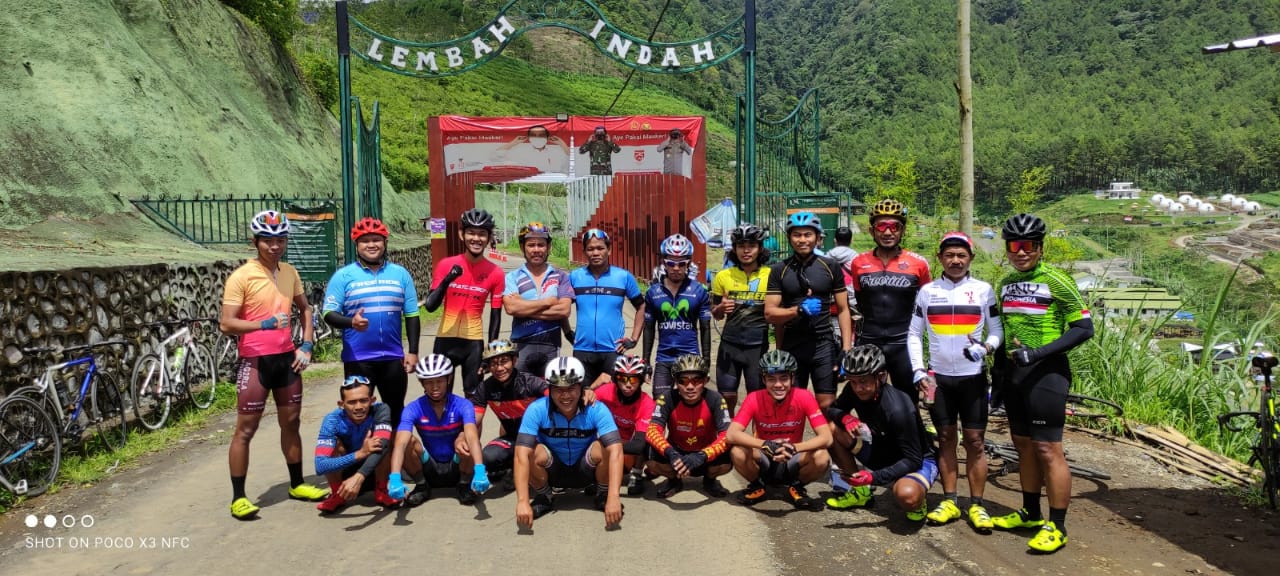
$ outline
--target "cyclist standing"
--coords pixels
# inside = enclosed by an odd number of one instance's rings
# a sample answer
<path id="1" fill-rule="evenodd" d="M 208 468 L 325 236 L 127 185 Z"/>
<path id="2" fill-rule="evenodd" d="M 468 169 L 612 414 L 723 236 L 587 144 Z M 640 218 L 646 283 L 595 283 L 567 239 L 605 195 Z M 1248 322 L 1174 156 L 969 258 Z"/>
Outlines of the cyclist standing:
<path id="1" fill-rule="evenodd" d="M 518 269 L 506 274 L 502 299 L 504 310 L 512 316 L 511 339 L 519 348 L 517 367 L 520 372 L 533 375 L 542 374 L 548 361 L 559 356 L 562 343 L 562 324 L 569 316 L 575 295 L 567 273 L 553 267 L 547 262 L 552 240 L 548 227 L 538 222 L 532 222 L 521 228 L 518 237 L 525 264 Z"/>
<path id="2" fill-rule="evenodd" d="M 886 357 L 887 367 L 893 386 L 914 399 L 918 397 L 911 370 L 911 363 L 907 350 L 907 335 L 917 294 L 921 287 L 931 282 L 931 273 L 927 261 L 918 255 L 902 248 L 901 243 L 907 219 L 905 206 L 895 199 L 883 199 L 875 204 L 869 212 L 871 232 L 877 247 L 855 257 L 849 267 L 858 308 L 863 317 L 863 326 L 859 338 L 860 342 L 874 344 L 880 348 Z"/>
<path id="3" fill-rule="evenodd" d="M 647 456 L 646 432 L 649 428 L 650 419 L 655 413 L 654 399 L 641 389 L 647 372 L 645 362 L 639 357 L 628 354 L 621 354 L 616 358 L 611 381 L 601 385 L 594 390 L 595 399 L 605 404 L 612 415 L 623 443 L 623 467 L 628 471 L 623 483 L 629 496 L 643 495 L 645 488 L 645 477 L 639 472 Z"/>
<path id="4" fill-rule="evenodd" d="M 766 266 L 771 253 L 761 247 L 766 233 L 752 224 L 743 224 L 732 230 L 730 237 L 732 245 L 727 257 L 734 266 L 723 269 L 716 274 L 711 284 L 712 316 L 725 322 L 717 355 L 717 390 L 723 397 L 731 414 L 736 408 L 740 381 L 744 382 L 747 393 L 762 389 L 759 361 L 769 345 L 769 326 L 765 319 L 764 306 L 770 271 Z"/>
<path id="5" fill-rule="evenodd" d="M 576 296 L 577 315 L 574 333 L 573 356 L 581 362 L 585 369 L 586 386 L 591 387 L 599 377 L 612 369 L 617 355 L 634 348 L 638 342 L 644 325 L 645 302 L 635 277 L 626 270 L 609 264 L 612 239 L 602 230 L 593 227 L 584 233 L 581 240 L 588 265 L 571 271 L 570 280 Z M 628 300 L 635 309 L 631 334 L 627 336 L 623 314 L 623 303 Z"/>
<path id="6" fill-rule="evenodd" d="M 938 259 L 943 268 L 941 276 L 921 289 L 917 297 L 907 340 L 912 367 L 921 389 L 936 386 L 935 399 L 930 409 L 931 419 L 940 432 L 938 465 L 945 498 L 926 516 L 930 523 L 943 524 L 962 517 L 957 502 L 957 423 L 962 425 L 970 499 L 967 517 L 974 529 L 986 534 L 994 527 L 982 501 L 988 469 L 984 440 L 988 414 L 986 356 L 1000 345 L 1003 332 L 997 302 L 991 285 L 972 277 L 969 272 L 974 253 L 972 240 L 960 231 L 944 234 L 939 246 Z M 923 352 L 923 339 L 926 334 L 929 342 L 927 369 Z"/>
<path id="7" fill-rule="evenodd" d="M 433 312 L 443 304 L 444 310 L 433 346 L 433 353 L 446 355 L 453 364 L 461 369 L 464 393 L 469 399 L 481 381 L 480 367 L 485 339 L 483 324 L 483 312 L 486 300 L 490 301 L 491 309 L 489 321 L 488 340 L 497 340 L 501 328 L 502 296 L 505 289 L 505 279 L 500 267 L 485 258 L 495 225 L 493 217 L 486 210 L 473 208 L 461 214 L 459 237 L 465 245 L 465 253 L 442 259 L 435 267 L 432 289 L 423 303 L 427 312 Z"/>
<path id="8" fill-rule="evenodd" d="M 669 498 L 683 490 L 684 477 L 701 475 L 704 492 L 713 497 L 725 497 L 728 493 L 717 478 L 729 472 L 732 468 L 726 437 L 731 422 L 726 403 L 717 391 L 705 388 L 709 375 L 709 367 L 705 359 L 698 355 L 683 355 L 677 359 L 672 369 L 676 379 L 676 387 L 657 399 L 652 418 L 645 435 L 652 449 L 653 461 L 649 463 L 651 471 L 668 479 L 656 489 L 658 498 Z"/>
<path id="9" fill-rule="evenodd" d="M 1002 231 L 1008 258 L 1015 271 L 1003 277 L 998 287 L 1007 354 L 995 354 L 1011 435 L 1022 463 L 1019 475 L 1023 494 L 1023 508 L 1013 513 L 992 519 L 996 528 L 1009 529 L 1039 526 L 1041 530 L 1027 543 L 1032 550 L 1045 553 L 1055 552 L 1067 543 L 1065 519 L 1070 496 L 1071 478 L 1062 445 L 1066 398 L 1072 380 L 1067 353 L 1094 335 L 1091 317 L 1073 277 L 1042 261 L 1046 226 L 1043 220 L 1031 214 L 1018 214 L 1006 220 Z M 1039 497 L 1042 484 L 1046 488 L 1049 504 L 1049 519 L 1042 520 Z"/>
<path id="10" fill-rule="evenodd" d="M 660 397 L 672 388 L 672 364 L 679 356 L 687 354 L 702 355 L 710 365 L 710 298 L 703 285 L 687 277 L 694 247 L 687 237 L 676 233 L 663 240 L 659 250 L 665 273 L 662 281 L 652 285 L 645 294 L 643 344 L 643 358 L 648 364 L 656 337 L 658 341 L 657 362 L 653 366 L 652 390 L 655 397 Z"/>
<path id="11" fill-rule="evenodd" d="M 521 421 L 529 405 L 547 394 L 547 383 L 541 378 L 519 368 L 517 358 L 519 351 L 516 345 L 506 340 L 494 340 L 485 347 L 483 361 L 490 374 L 475 391 L 470 401 L 481 410 L 491 406 L 500 423 L 500 433 L 483 448 L 484 463 L 489 474 L 496 478 L 504 475 L 512 469 L 515 442 Z M 482 430 L 482 422 L 477 422 L 478 429 Z"/>
<path id="12" fill-rule="evenodd" d="M 358 221 L 351 231 L 351 240 L 356 243 L 356 261 L 337 270 L 328 282 L 322 313 L 325 321 L 335 328 L 342 329 L 344 376 L 360 375 L 367 377 L 391 411 L 392 422 L 398 422 L 404 406 L 409 374 L 416 364 L 419 345 L 420 323 L 417 292 L 411 276 L 404 266 L 386 260 L 389 231 L 380 220 L 368 217 Z M 402 326 L 408 343 L 401 343 Z"/>
<path id="13" fill-rule="evenodd" d="M 249 445 L 257 430 L 269 392 L 274 397 L 281 434 L 281 445 L 290 477 L 289 498 L 318 502 L 328 496 L 328 491 L 304 482 L 302 471 L 302 444 L 300 434 L 300 414 L 302 399 L 302 373 L 310 363 L 314 337 L 311 312 L 297 270 L 282 260 L 287 247 L 290 224 L 286 216 L 272 209 L 256 214 L 249 225 L 257 255 L 235 270 L 225 282 L 219 327 L 224 334 L 239 336 L 238 351 L 242 360 L 237 370 L 237 420 L 228 455 L 233 495 L 230 510 L 233 517 L 243 520 L 254 518 L 260 509 L 247 498 L 245 486 L 249 461 Z M 302 312 L 303 344 L 295 350 L 289 326 L 291 305 Z"/>
<path id="14" fill-rule="evenodd" d="M 835 398 L 837 389 L 834 372 L 840 351 L 848 349 L 852 342 L 850 315 L 843 271 L 835 261 L 814 252 L 823 235 L 822 224 L 812 212 L 797 212 L 788 217 L 787 234 L 794 254 L 786 260 L 773 266 L 770 273 L 765 301 L 765 318 L 777 327 L 778 349 L 787 351 L 798 362 L 795 386 L 804 389 L 811 380 L 818 403 L 824 410 Z M 841 336 L 838 351 L 830 318 L 833 302 Z"/>

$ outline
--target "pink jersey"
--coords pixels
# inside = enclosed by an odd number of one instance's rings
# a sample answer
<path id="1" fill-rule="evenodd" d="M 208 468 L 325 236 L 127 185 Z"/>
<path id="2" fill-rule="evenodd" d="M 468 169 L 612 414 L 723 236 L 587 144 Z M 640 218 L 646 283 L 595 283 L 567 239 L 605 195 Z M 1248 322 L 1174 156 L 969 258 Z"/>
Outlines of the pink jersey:
<path id="1" fill-rule="evenodd" d="M 460 266 L 464 272 L 449 285 L 443 301 L 443 313 L 436 337 L 448 337 L 472 340 L 485 340 L 483 321 L 485 301 L 489 301 L 492 308 L 501 308 L 505 282 L 505 277 L 500 267 L 485 259 L 472 263 L 465 254 L 443 258 L 435 267 L 432 286 L 433 291 L 454 265 Z"/>
<path id="2" fill-rule="evenodd" d="M 623 404 L 618 396 L 615 383 L 610 382 L 595 389 L 596 399 L 607 407 L 613 416 L 623 442 L 629 441 L 638 430 L 643 435 L 647 431 L 651 417 L 655 409 L 655 402 L 649 394 L 641 391 L 640 398 L 630 404 Z"/>
<path id="3" fill-rule="evenodd" d="M 794 444 L 803 441 L 804 423 L 806 419 L 815 430 L 828 424 L 814 396 L 809 390 L 801 388 L 793 388 L 782 402 L 775 401 L 766 390 L 758 390 L 749 394 L 733 421 L 746 428 L 754 421 L 754 432 L 757 437 L 764 440 L 785 440 Z"/>

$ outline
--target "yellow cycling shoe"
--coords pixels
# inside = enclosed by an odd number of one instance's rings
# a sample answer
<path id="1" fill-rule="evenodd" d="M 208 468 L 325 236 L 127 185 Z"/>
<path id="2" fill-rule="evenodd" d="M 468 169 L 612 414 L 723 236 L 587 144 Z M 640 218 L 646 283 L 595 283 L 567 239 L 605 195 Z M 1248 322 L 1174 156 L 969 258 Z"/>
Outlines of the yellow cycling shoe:
<path id="1" fill-rule="evenodd" d="M 248 498 L 242 497 L 233 501 L 230 506 L 231 515 L 235 518 L 241 520 L 249 520 L 255 518 L 260 508 L 251 503 Z"/>
<path id="2" fill-rule="evenodd" d="M 865 507 L 869 505 L 872 500 L 872 496 L 870 488 L 866 486 L 859 486 L 851 489 L 841 494 L 835 495 L 826 499 L 826 505 L 833 509 L 847 509 L 857 507 Z"/>
<path id="3" fill-rule="evenodd" d="M 976 504 L 972 504 L 968 510 L 968 520 L 975 531 L 984 534 L 989 534 L 994 527 L 993 520 L 983 506 Z"/>
<path id="4" fill-rule="evenodd" d="M 322 501 L 330 494 L 330 490 L 322 488 L 306 483 L 302 483 L 289 489 L 289 497 L 296 500 L 313 501 Z"/>
<path id="5" fill-rule="evenodd" d="M 926 518 L 929 524 L 934 525 L 944 525 L 961 517 L 961 512 L 955 502 L 949 499 L 944 499 L 931 511 L 927 514 Z"/>
<path id="6" fill-rule="evenodd" d="M 1044 523 L 1044 519 L 1027 519 L 1028 515 L 1024 508 L 1012 513 L 1002 516 L 991 518 L 993 527 L 1002 530 L 1011 530 L 1023 528 L 1033 528 L 1042 526 Z"/>
<path id="7" fill-rule="evenodd" d="M 1028 546 L 1034 551 L 1047 554 L 1055 552 L 1067 544 L 1068 540 L 1067 536 L 1056 527 L 1055 522 L 1045 522 L 1035 536 L 1028 542 Z"/>
<path id="8" fill-rule="evenodd" d="M 912 522 L 917 522 L 924 521 L 928 510 L 927 507 L 927 503 L 922 502 L 922 503 L 919 509 L 911 511 L 906 511 L 906 519 Z"/>

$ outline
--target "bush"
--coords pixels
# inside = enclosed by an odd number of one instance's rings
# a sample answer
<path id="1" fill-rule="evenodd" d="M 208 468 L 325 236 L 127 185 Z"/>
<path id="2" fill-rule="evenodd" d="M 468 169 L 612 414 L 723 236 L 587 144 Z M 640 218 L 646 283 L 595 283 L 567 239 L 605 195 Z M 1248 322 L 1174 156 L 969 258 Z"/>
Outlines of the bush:
<path id="1" fill-rule="evenodd" d="M 335 63 L 325 56 L 317 53 L 305 53 L 298 59 L 305 80 L 316 96 L 321 105 L 327 110 L 332 110 L 339 97 L 340 90 L 337 67 Z"/>
<path id="2" fill-rule="evenodd" d="M 225 5 L 239 12 L 263 28 L 274 42 L 282 46 L 286 44 L 301 27 L 302 22 L 299 16 L 297 0 L 221 0 Z"/>

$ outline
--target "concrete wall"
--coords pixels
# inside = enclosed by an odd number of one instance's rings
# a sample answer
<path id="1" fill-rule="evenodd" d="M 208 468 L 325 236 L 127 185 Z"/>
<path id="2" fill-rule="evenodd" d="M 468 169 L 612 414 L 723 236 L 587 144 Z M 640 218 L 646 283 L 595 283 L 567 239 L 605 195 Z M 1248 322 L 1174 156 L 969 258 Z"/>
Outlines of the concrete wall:
<path id="1" fill-rule="evenodd" d="M 55 358 L 21 353 L 22 348 L 46 346 L 68 347 L 121 339 L 126 345 L 98 348 L 95 354 L 99 369 L 115 376 L 119 386 L 126 386 L 137 358 L 155 348 L 169 330 L 144 326 L 149 322 L 184 317 L 216 317 L 220 310 L 224 281 L 241 262 L 221 262 L 191 265 L 154 265 L 114 268 L 91 268 L 38 272 L 0 272 L 0 359 L 0 389 L 7 391 L 29 382 Z M 391 251 L 390 259 L 409 268 L 423 296 L 429 283 L 431 267 L 430 246 Z M 216 323 L 201 323 L 201 340 L 210 344 L 218 335 Z M 308 286 L 309 293 L 323 292 L 323 286 Z"/>

